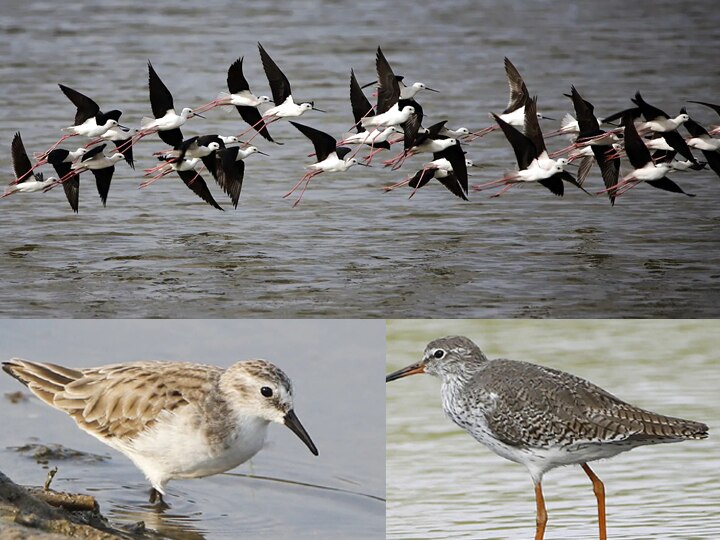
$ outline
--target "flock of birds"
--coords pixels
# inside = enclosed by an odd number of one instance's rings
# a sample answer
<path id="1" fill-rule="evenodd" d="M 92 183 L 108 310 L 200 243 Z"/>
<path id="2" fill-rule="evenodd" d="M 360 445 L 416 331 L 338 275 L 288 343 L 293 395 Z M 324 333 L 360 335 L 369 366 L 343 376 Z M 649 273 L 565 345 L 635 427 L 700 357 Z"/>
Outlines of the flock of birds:
<path id="1" fill-rule="evenodd" d="M 708 131 L 690 117 L 684 107 L 675 118 L 646 102 L 638 91 L 632 101 L 634 106 L 598 121 L 592 104 L 583 98 L 574 86 L 566 96 L 571 99 L 576 115 L 566 114 L 559 129 L 543 137 L 539 121 L 544 118 L 516 67 L 505 57 L 505 67 L 510 93 L 508 107 L 500 114 L 490 114 L 496 124 L 474 132 L 464 127 L 449 129 L 445 120 L 423 128 L 423 108 L 414 98 L 422 91 L 438 92 L 419 81 L 407 86 L 403 77 L 395 74 L 379 46 L 376 55 L 377 80 L 361 87 L 352 70 L 350 76 L 350 101 L 355 123 L 342 140 L 307 125 L 289 120 L 314 145 L 316 162 L 306 167 L 307 172 L 283 197 L 301 190 L 293 206 L 300 202 L 312 178 L 323 173 L 344 172 L 356 165 L 370 166 L 376 154 L 402 142 L 403 150 L 382 164 L 397 171 L 411 155 L 432 154 L 433 159 L 405 179 L 382 189 L 389 192 L 405 185 L 413 188 L 410 197 L 434 178 L 454 195 L 468 201 L 468 168 L 476 166 L 467 156 L 463 146 L 500 128 L 515 152 L 518 168 L 499 179 L 472 186 L 473 191 L 496 189 L 495 198 L 519 184 L 536 182 L 561 197 L 566 182 L 587 193 L 584 182 L 596 161 L 606 188 L 596 194 L 607 194 L 612 205 L 616 198 L 642 183 L 670 192 L 692 196 L 666 175 L 671 171 L 698 170 L 708 166 L 720 177 L 720 138 L 718 125 Z M 106 203 L 116 164 L 123 160 L 134 169 L 133 147 L 143 138 L 154 133 L 172 149 L 154 153 L 160 164 L 144 170 L 146 178 L 139 186 L 145 188 L 173 171 L 201 200 L 222 211 L 201 174 L 207 169 L 237 209 L 245 172 L 245 159 L 255 153 L 267 155 L 250 143 L 259 135 L 275 145 L 268 126 L 283 119 L 297 118 L 312 110 L 323 112 L 312 101 L 295 103 L 289 81 L 261 44 L 257 45 L 273 98 L 253 94 L 243 72 L 243 56 L 228 67 L 227 91 L 198 108 L 184 108 L 177 114 L 172 95 L 148 61 L 150 101 L 153 117 L 143 118 L 137 130 L 120 125 L 121 110 L 101 111 L 96 101 L 60 83 L 59 87 L 77 109 L 73 125 L 64 129 L 67 133 L 46 151 L 35 155 L 35 164 L 30 161 L 19 132 L 13 138 L 11 150 L 15 178 L 0 199 L 18 193 L 45 192 L 62 185 L 71 208 L 78 213 L 79 175 L 89 170 L 94 176 L 102 204 Z M 238 135 L 205 134 L 184 139 L 181 128 L 187 121 L 217 107 L 235 108 L 249 127 Z M 544 139 L 561 135 L 568 136 L 572 144 L 549 154 Z M 89 143 L 72 151 L 58 147 L 74 135 L 92 139 Z M 48 162 L 58 175 L 46 178 L 35 170 Z M 377 84 L 376 105 L 372 105 L 362 89 Z M 621 178 L 620 161 L 625 155 L 633 169 Z M 710 108 L 720 115 L 720 105 L 691 101 Z M 105 154 L 108 141 L 115 145 L 115 153 Z M 692 152 L 700 149 L 706 161 L 699 161 Z M 579 162 L 576 176 L 567 169 Z M 683 125 L 690 137 L 683 137 L 678 130 Z M 366 156 L 356 157 L 361 149 L 369 150 Z M 270 107 L 261 112 L 261 104 Z"/>

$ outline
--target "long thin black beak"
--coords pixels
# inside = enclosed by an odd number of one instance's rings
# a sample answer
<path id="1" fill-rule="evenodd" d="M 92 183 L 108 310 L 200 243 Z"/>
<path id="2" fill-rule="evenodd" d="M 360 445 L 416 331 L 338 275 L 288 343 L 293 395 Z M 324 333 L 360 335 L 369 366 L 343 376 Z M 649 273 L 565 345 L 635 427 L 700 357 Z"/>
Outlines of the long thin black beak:
<path id="1" fill-rule="evenodd" d="M 376 80 L 361 86 L 361 89 L 364 89 L 370 86 L 377 84 L 378 81 Z"/>
<path id="2" fill-rule="evenodd" d="M 268 156 L 270 155 L 262 151 L 258 150 L 257 153 L 267 156 Z"/>
<path id="3" fill-rule="evenodd" d="M 326 113 L 327 111 L 319 109 L 313 106 L 312 109 L 319 112 Z"/>
<path id="4" fill-rule="evenodd" d="M 366 167 L 372 167 L 372 165 L 358 161 L 358 163 L 356 164 Z"/>
<path id="5" fill-rule="evenodd" d="M 386 383 L 415 374 L 421 374 L 425 372 L 425 366 L 421 361 L 416 363 L 408 366 L 392 373 L 386 376 Z"/>
<path id="6" fill-rule="evenodd" d="M 437 93 L 440 93 L 440 91 L 436 90 L 426 86 L 425 89 L 426 90 Z"/>
<path id="7" fill-rule="evenodd" d="M 284 417 L 284 424 L 300 438 L 315 456 L 318 456 L 318 451 L 308 434 L 295 414 L 294 410 L 290 410 Z"/>
<path id="8" fill-rule="evenodd" d="M 117 124 L 117 128 L 118 127 L 126 131 L 129 131 L 129 128 L 123 125 L 119 124 Z"/>
<path id="9" fill-rule="evenodd" d="M 203 118 L 207 118 L 201 114 L 193 112 L 193 116 L 197 116 Z"/>
<path id="10" fill-rule="evenodd" d="M 545 116 L 542 116 L 542 119 L 548 120 L 555 121 L 556 119 L 549 117 Z"/>

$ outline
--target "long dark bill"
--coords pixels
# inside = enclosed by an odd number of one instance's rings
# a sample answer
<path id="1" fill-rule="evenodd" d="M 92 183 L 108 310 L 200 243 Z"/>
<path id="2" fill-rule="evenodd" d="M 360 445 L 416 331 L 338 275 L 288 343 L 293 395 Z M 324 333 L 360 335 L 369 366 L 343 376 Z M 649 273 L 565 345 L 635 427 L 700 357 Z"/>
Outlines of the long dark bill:
<path id="1" fill-rule="evenodd" d="M 318 451 L 310 437 L 295 414 L 294 410 L 290 410 L 284 417 L 284 424 L 300 438 L 315 456 L 318 456 Z"/>
<path id="2" fill-rule="evenodd" d="M 425 365 L 421 362 L 413 364 L 392 373 L 386 376 L 386 383 L 398 379 L 408 376 L 416 374 L 421 374 L 425 372 Z"/>

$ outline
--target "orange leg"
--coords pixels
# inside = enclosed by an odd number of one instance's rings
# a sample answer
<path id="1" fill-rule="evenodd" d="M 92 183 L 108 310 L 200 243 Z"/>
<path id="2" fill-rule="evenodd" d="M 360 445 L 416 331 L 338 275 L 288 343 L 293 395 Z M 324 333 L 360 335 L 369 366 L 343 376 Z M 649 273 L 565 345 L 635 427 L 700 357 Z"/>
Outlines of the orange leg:
<path id="1" fill-rule="evenodd" d="M 606 525 L 605 498 L 605 492 L 604 485 L 600 479 L 595 474 L 585 462 L 581 465 L 587 476 L 591 479 L 593 486 L 593 490 L 597 500 L 598 510 L 599 532 L 599 536 L 600 540 L 607 540 Z"/>
<path id="2" fill-rule="evenodd" d="M 541 484 L 539 481 L 535 486 L 536 508 L 536 531 L 535 540 L 543 540 L 547 521 L 547 514 Z"/>

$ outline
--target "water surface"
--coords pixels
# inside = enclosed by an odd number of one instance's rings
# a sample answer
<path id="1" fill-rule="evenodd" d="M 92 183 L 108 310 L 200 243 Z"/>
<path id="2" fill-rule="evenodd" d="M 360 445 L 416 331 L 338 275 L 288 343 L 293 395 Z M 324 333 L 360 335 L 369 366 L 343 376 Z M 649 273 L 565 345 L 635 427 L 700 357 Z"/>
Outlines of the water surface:
<path id="1" fill-rule="evenodd" d="M 379 189 L 417 170 L 426 159 L 418 155 L 395 174 L 377 167 L 314 180 L 300 208 L 280 196 L 303 174 L 312 145 L 286 122 L 270 130 L 283 147 L 257 141 L 272 157 L 254 156 L 248 160 L 240 209 L 233 211 L 215 185 L 210 187 L 228 211 L 221 213 L 202 203 L 174 177 L 139 191 L 140 169 L 154 164 L 151 153 L 165 147 L 151 136 L 136 146 L 137 171 L 118 165 L 106 210 L 100 206 L 91 176 L 82 179 L 80 216 L 72 215 L 60 190 L 39 196 L 13 197 L 0 202 L 0 311 L 6 315 L 94 317 L 395 316 L 427 317 L 716 316 L 719 296 L 718 178 L 709 171 L 672 176 L 697 198 L 691 199 L 640 186 L 611 209 L 605 198 L 591 198 L 571 189 L 562 201 L 538 186 L 519 187 L 497 201 L 475 194 L 469 204 L 456 199 L 436 184 L 407 200 L 408 191 L 385 194 Z M 269 94 L 255 45 L 260 40 L 289 77 L 296 97 L 315 100 L 328 114 L 308 113 L 301 121 L 339 136 L 352 124 L 348 93 L 349 70 L 353 67 L 362 83 L 374 79 L 374 49 L 380 44 L 397 72 L 443 91 L 418 96 L 428 115 L 427 124 L 447 118 L 450 126 L 485 127 L 489 111 L 502 111 L 508 99 L 502 57 L 513 59 L 546 115 L 560 118 L 571 106 L 563 95 L 574 83 L 602 116 L 630 105 L 629 98 L 640 88 L 649 102 L 674 113 L 690 98 L 720 102 L 715 43 L 718 20 L 715 2 L 658 1 L 651 8 L 615 0 L 604 2 L 396 2 L 266 1 L 244 7 L 228 1 L 179 6 L 176 2 L 94 2 L 93 7 L 33 1 L 6 4 L 0 16 L 0 83 L 3 99 L 0 122 L 0 171 L 10 180 L 9 146 L 12 135 L 19 128 L 30 152 L 46 149 L 70 122 L 75 110 L 56 86 L 60 81 L 98 100 L 104 109 L 121 108 L 125 124 L 136 126 L 149 111 L 146 62 L 149 58 L 173 93 L 177 107 L 205 104 L 224 88 L 227 65 L 244 54 L 246 75 L 255 93 Z M 494 133 L 468 146 L 468 156 L 481 165 L 473 182 L 495 179 L 514 166 L 513 152 L 501 134 Z M 217 111 L 188 123 L 185 134 L 236 133 L 246 128 L 235 112 Z M 690 111 L 702 123 L 717 122 L 713 112 L 691 104 Z M 589 181 L 594 190 L 601 185 L 596 171 Z"/>

